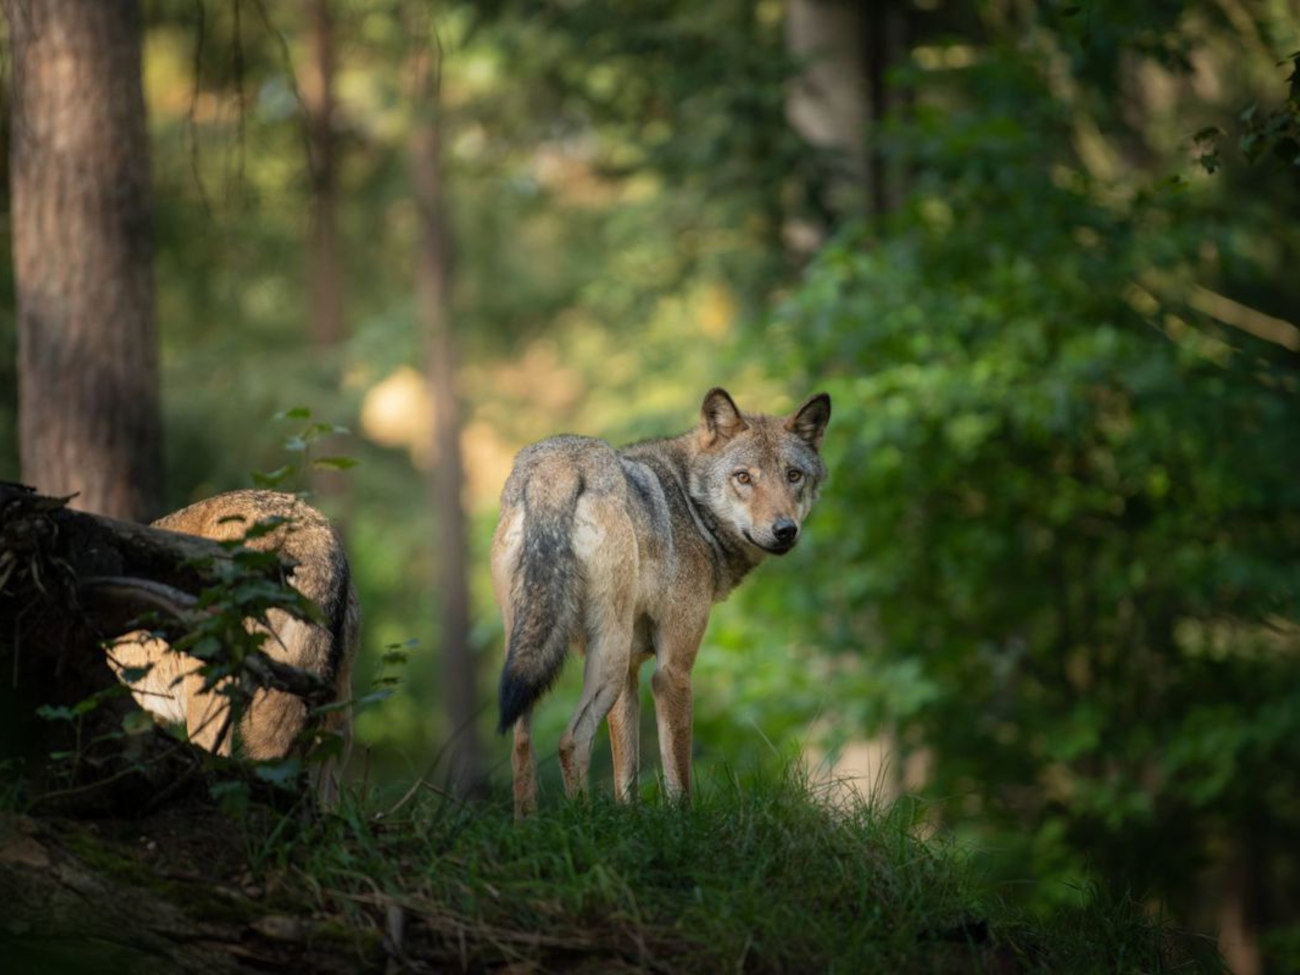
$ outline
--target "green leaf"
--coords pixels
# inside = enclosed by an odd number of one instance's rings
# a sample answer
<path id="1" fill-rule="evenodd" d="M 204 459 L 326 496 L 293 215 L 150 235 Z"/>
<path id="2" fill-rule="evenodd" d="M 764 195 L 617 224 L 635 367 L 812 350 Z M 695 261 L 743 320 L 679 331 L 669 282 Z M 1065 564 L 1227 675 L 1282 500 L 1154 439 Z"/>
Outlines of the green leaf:
<path id="1" fill-rule="evenodd" d="M 258 487 L 272 489 L 280 486 L 297 472 L 297 467 L 293 465 L 285 465 L 270 472 L 253 472 L 251 475 L 254 485 Z"/>
<path id="2" fill-rule="evenodd" d="M 251 793 L 249 786 L 246 782 L 235 780 L 213 782 L 209 789 L 210 794 L 217 802 L 222 811 L 227 815 L 239 817 L 246 813 L 250 803 Z"/>
<path id="3" fill-rule="evenodd" d="M 330 732 L 322 734 L 311 746 L 307 759 L 308 763 L 319 763 L 331 758 L 338 757 L 343 754 L 345 744 L 342 735 Z"/>
<path id="4" fill-rule="evenodd" d="M 315 459 L 312 463 L 313 467 L 329 469 L 344 470 L 352 468 L 357 466 L 359 462 L 351 457 L 343 456 L 329 456 Z"/>
<path id="5" fill-rule="evenodd" d="M 121 681 L 128 685 L 133 685 L 145 679 L 151 672 L 155 665 L 151 663 L 144 666 L 138 667 L 126 667 L 122 669 L 119 676 Z"/>
<path id="6" fill-rule="evenodd" d="M 393 694 L 393 690 L 389 688 L 382 688 L 370 692 L 355 700 L 353 705 L 358 709 L 370 706 L 381 702 L 391 698 Z"/>
<path id="7" fill-rule="evenodd" d="M 255 766 L 254 774 L 260 779 L 280 787 L 290 787 L 295 784 L 302 771 L 302 762 L 296 758 L 289 758 L 281 761 L 262 763 Z"/>
<path id="8" fill-rule="evenodd" d="M 56 706 L 42 705 L 37 707 L 35 713 L 44 720 L 51 721 L 71 721 L 76 715 L 73 709 L 62 706 Z"/>
<path id="9" fill-rule="evenodd" d="M 292 521 L 291 518 L 276 515 L 259 519 L 247 528 L 244 533 L 243 540 L 245 542 L 270 535 L 284 525 Z M 256 553 L 260 556 L 265 553 Z"/>
<path id="10" fill-rule="evenodd" d="M 129 735 L 136 735 L 145 733 L 155 728 L 155 722 L 149 714 L 141 710 L 129 711 L 123 716 L 121 726 L 124 732 Z"/>

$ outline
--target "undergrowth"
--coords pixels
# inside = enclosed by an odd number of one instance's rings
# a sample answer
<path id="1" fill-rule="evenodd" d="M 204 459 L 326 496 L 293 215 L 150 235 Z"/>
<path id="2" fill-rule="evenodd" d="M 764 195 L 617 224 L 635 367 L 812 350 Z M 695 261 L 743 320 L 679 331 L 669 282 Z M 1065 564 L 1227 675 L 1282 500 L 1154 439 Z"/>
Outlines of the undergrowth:
<path id="1" fill-rule="evenodd" d="M 826 972 L 1220 972 L 1212 943 L 1167 931 L 1132 899 L 1095 892 L 1086 906 L 1042 920 L 1018 915 L 981 881 L 975 859 L 940 841 L 918 838 L 915 807 L 905 802 L 881 809 L 864 802 L 834 808 L 818 800 L 801 776 L 794 773 L 739 783 L 730 779 L 706 785 L 687 808 L 655 800 L 624 807 L 600 796 L 579 803 L 552 799 L 532 819 L 516 824 L 505 802 L 465 805 L 429 794 L 392 816 L 379 819 L 354 799 L 338 816 L 284 830 L 249 850 L 255 870 L 296 878 L 294 886 L 309 893 L 314 908 L 385 932 L 390 953 L 406 961 L 479 971 L 519 963 L 523 970 Z"/>

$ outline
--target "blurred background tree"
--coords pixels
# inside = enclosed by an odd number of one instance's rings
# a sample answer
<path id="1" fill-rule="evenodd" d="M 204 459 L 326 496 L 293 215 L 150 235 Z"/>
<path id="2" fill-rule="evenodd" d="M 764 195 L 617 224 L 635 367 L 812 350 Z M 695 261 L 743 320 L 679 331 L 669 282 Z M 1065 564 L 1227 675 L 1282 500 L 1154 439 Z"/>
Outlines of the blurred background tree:
<path id="1" fill-rule="evenodd" d="M 119 518 L 149 518 L 161 515 L 162 457 L 158 354 L 153 297 L 152 191 L 141 79 L 141 17 L 136 0 L 91 4 L 77 0 L 37 3 L 12 0 L 5 5 L 13 67 L 10 124 L 13 273 L 17 288 L 18 418 L 22 476 L 54 495 L 77 495 L 72 506 Z"/>
<path id="2" fill-rule="evenodd" d="M 825 387 L 836 399 L 827 445 L 833 476 L 808 534 L 794 555 L 766 567 L 716 613 L 696 672 L 699 775 L 764 765 L 801 753 L 830 776 L 862 772 L 883 797 L 918 791 L 926 820 L 970 838 L 1012 897 L 1077 898 L 1086 883 L 1122 887 L 1201 930 L 1220 930 L 1238 972 L 1300 966 L 1300 170 L 1291 57 L 1300 48 L 1300 11 L 1291 0 L 1073 3 L 827 0 L 495 1 L 425 5 L 334 0 L 285 7 L 239 0 L 146 3 L 144 61 L 155 196 L 168 507 L 245 483 L 284 462 L 282 443 L 292 431 L 267 418 L 301 403 L 355 433 L 321 449 L 360 461 L 338 495 L 318 486 L 328 510 L 345 517 L 366 613 L 361 682 L 390 648 L 416 640 L 404 692 L 360 718 L 371 781 L 397 784 L 425 771 L 468 714 L 488 728 L 501 631 L 487 581 L 485 552 L 511 454 L 527 441 L 565 430 L 625 440 L 693 424 L 700 394 L 722 382 L 745 407 L 775 411 Z M 428 212 L 412 186 L 411 147 L 430 104 L 417 97 L 420 61 L 441 47 L 437 130 L 442 234 L 456 242 L 441 298 L 458 365 L 432 389 L 414 269 L 428 244 Z M 454 718 L 433 664 L 453 607 L 435 582 L 454 548 L 446 500 L 454 491 L 466 516 L 468 635 L 462 638 L 478 689 L 458 691 Z M 14 476 L 14 318 L 0 311 L 0 476 Z M 537 716 L 539 741 L 556 740 L 573 694 L 577 667 Z M 425 479 L 446 469 L 454 431 L 463 461 L 463 487 L 443 489 L 436 518 Z M 504 778 L 501 742 L 484 740 L 486 772 Z"/>

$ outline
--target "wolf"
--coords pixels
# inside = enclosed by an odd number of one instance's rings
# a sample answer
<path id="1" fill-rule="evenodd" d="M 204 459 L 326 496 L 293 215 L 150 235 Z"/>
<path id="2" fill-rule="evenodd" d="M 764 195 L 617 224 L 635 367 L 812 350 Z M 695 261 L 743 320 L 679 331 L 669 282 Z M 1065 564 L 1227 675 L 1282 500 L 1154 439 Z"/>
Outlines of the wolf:
<path id="1" fill-rule="evenodd" d="M 826 392 L 813 395 L 788 417 L 742 412 L 724 388 L 714 388 L 705 395 L 697 428 L 675 437 L 651 440 L 616 449 L 603 440 L 571 435 L 553 436 L 521 450 L 502 492 L 500 519 L 492 542 L 491 575 L 508 642 L 499 688 L 500 734 L 513 727 L 513 794 L 517 817 L 536 809 L 536 772 L 531 739 L 532 707 L 556 680 L 571 645 L 585 655 L 582 695 L 558 746 L 566 795 L 585 793 L 593 740 L 601 720 L 609 719 L 616 796 L 624 802 L 634 797 L 639 765 L 639 669 L 653 655 L 652 688 L 666 793 L 675 798 L 689 798 L 692 710 L 690 675 L 713 604 L 724 599 L 766 556 L 786 554 L 794 547 L 827 473 L 820 452 L 832 405 Z"/>
<path id="2" fill-rule="evenodd" d="M 351 674 L 358 643 L 360 607 L 341 539 L 326 517 L 294 495 L 264 490 L 237 490 L 205 499 L 155 521 L 154 527 L 220 541 L 241 540 L 248 529 L 263 519 L 284 520 L 276 529 L 245 542 L 252 549 L 277 551 L 294 565 L 289 582 L 321 610 L 323 623 L 297 619 L 276 608 L 268 612 L 269 634 L 262 647 L 269 656 L 324 679 L 334 690 L 333 701 L 341 703 L 350 699 Z M 237 742 L 236 751 L 244 757 L 261 760 L 279 758 L 290 753 L 310 717 L 306 703 L 293 694 L 265 688 L 258 690 L 236 729 L 229 728 L 229 699 L 216 688 L 204 692 L 200 660 L 172 650 L 168 643 L 139 630 L 120 639 L 109 647 L 109 665 L 129 688 L 138 704 L 160 720 L 186 726 L 190 741 L 210 751 L 231 755 L 232 736 Z M 331 708 L 321 721 L 322 730 L 340 735 L 343 753 L 313 769 L 314 784 L 319 797 L 329 805 L 337 799 L 340 772 L 351 742 L 351 723 L 347 708 Z M 144 676 L 127 683 L 127 671 L 148 670 Z"/>

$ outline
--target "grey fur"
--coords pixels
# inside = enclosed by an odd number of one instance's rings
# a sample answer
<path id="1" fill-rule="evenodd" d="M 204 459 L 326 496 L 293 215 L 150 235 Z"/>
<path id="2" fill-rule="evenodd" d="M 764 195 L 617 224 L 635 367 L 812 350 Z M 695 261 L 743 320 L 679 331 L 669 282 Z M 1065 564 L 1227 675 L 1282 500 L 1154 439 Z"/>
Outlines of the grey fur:
<path id="1" fill-rule="evenodd" d="M 582 699 L 561 742 L 560 757 L 568 790 L 583 788 L 594 726 L 608 714 L 615 739 L 616 789 L 625 796 L 635 764 L 638 665 L 652 655 L 658 657 L 654 685 L 669 790 L 680 794 L 689 787 L 690 672 L 711 604 L 724 598 L 767 555 L 789 551 L 827 473 L 818 448 L 831 413 L 829 396 L 815 395 L 789 417 L 742 413 L 724 390 L 714 389 L 704 399 L 699 427 L 679 436 L 642 442 L 616 450 L 604 441 L 568 435 L 547 439 L 522 450 L 503 491 L 501 517 L 493 544 L 493 581 L 509 634 L 500 692 L 500 730 L 514 726 L 516 809 L 522 813 L 531 808 L 535 787 L 531 766 L 530 715 L 534 703 L 555 681 L 570 645 L 587 654 Z"/>

